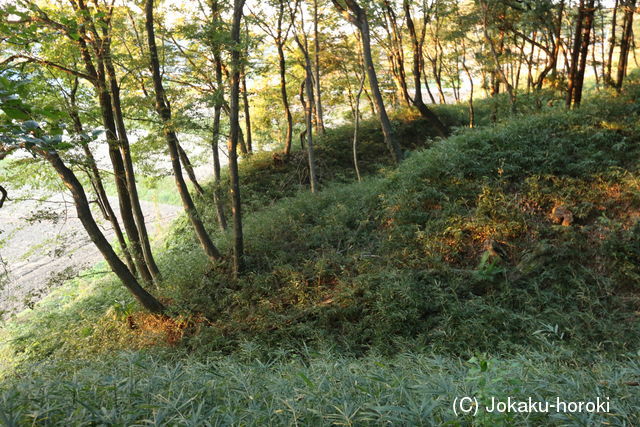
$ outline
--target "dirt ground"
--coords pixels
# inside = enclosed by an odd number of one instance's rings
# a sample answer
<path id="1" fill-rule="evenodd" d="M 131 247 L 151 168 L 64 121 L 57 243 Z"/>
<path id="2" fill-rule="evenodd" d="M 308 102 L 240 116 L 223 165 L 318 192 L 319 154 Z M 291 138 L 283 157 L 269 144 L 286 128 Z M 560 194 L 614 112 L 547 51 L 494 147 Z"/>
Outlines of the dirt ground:
<path id="1" fill-rule="evenodd" d="M 8 280 L 0 281 L 0 318 L 30 307 L 45 296 L 65 278 L 76 276 L 82 270 L 92 266 L 104 259 L 88 237 L 77 216 L 70 195 L 59 194 L 42 203 L 33 200 L 7 201 L 0 211 L 0 254 L 4 267 L 0 267 L 0 271 L 8 272 Z M 142 201 L 142 205 L 150 235 L 157 235 L 171 223 L 181 212 L 181 208 L 176 206 Z M 115 241 L 114 234 L 109 224 L 95 211 L 94 216 L 111 242 Z M 115 210 L 119 204 L 114 198 L 111 202 Z"/>

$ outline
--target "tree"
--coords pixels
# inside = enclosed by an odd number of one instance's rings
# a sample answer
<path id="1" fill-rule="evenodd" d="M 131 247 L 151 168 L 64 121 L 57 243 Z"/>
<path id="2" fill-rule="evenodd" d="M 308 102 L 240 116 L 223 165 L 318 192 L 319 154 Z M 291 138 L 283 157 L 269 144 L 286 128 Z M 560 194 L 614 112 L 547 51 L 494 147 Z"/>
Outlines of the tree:
<path id="1" fill-rule="evenodd" d="M 83 186 L 72 169 L 67 166 L 59 154 L 59 150 L 70 147 L 69 142 L 63 141 L 62 128 L 55 125 L 49 126 L 49 131 L 41 125 L 40 119 L 51 117 L 50 113 L 39 111 L 24 103 L 22 99 L 18 97 L 17 83 L 8 79 L 3 79 L 0 91 L 0 107 L 11 120 L 0 125 L 0 161 L 20 149 L 25 150 L 32 155 L 45 160 L 56 172 L 73 197 L 78 217 L 90 238 L 99 250 L 112 270 L 143 307 L 154 313 L 161 313 L 165 310 L 163 305 L 140 285 L 135 277 L 126 265 L 117 255 L 107 240 L 94 219 Z M 3 203 L 7 191 L 3 191 Z"/>
<path id="2" fill-rule="evenodd" d="M 426 105 L 423 100 L 421 79 L 424 67 L 424 63 L 422 55 L 425 35 L 426 25 L 423 24 L 423 30 L 419 37 L 411 14 L 411 6 L 409 0 L 403 0 L 403 7 L 405 14 L 406 22 L 410 37 L 413 51 L 413 62 L 412 71 L 414 79 L 415 94 L 411 101 L 418 110 L 422 116 L 428 119 L 437 133 L 441 136 L 446 136 L 446 128 L 439 119 Z"/>
<path id="3" fill-rule="evenodd" d="M 301 86 L 300 96 L 305 112 L 305 120 L 306 124 L 305 131 L 310 183 L 311 192 L 314 193 L 318 191 L 318 182 L 316 169 L 314 148 L 313 141 L 313 126 L 312 128 L 314 99 L 313 86 L 313 72 L 308 43 L 308 39 L 305 32 L 304 25 L 304 16 L 301 8 L 300 11 L 302 37 L 295 33 L 295 39 L 304 58 L 304 62 L 305 78 Z M 305 103 L 303 92 L 303 87 L 306 93 L 306 101 Z"/>
<path id="4" fill-rule="evenodd" d="M 623 20 L 623 26 L 620 44 L 620 50 L 618 63 L 617 76 L 615 84 L 616 89 L 620 91 L 622 87 L 624 78 L 626 74 L 627 70 L 628 57 L 633 41 L 633 21 L 636 5 L 636 0 L 627 0 L 623 2 L 624 13 Z"/>
<path id="5" fill-rule="evenodd" d="M 149 54 L 156 104 L 156 110 L 164 125 L 163 132 L 168 148 L 176 184 L 185 211 L 192 225 L 198 239 L 205 253 L 211 261 L 217 261 L 223 257 L 211 240 L 206 230 L 190 195 L 182 174 L 178 145 L 178 140 L 172 119 L 171 109 L 168 103 L 163 85 L 157 46 L 155 39 L 153 0 L 145 0 L 145 24 L 147 35 Z"/>
<path id="6" fill-rule="evenodd" d="M 371 40 L 369 28 L 369 24 L 366 12 L 355 0 L 344 0 L 344 4 L 339 0 L 332 0 L 333 4 L 342 14 L 345 18 L 359 30 L 361 37 L 363 49 L 363 56 L 367 71 L 367 76 L 384 136 L 385 142 L 392 158 L 395 163 L 399 163 L 402 159 L 402 151 L 393 133 L 390 120 L 387 114 L 380 90 L 371 51 Z"/>
<path id="7" fill-rule="evenodd" d="M 313 0 L 313 16 L 314 38 L 314 70 L 315 76 L 314 80 L 315 86 L 315 103 L 316 119 L 315 123 L 316 127 L 316 132 L 322 134 L 325 130 L 323 115 L 323 109 L 321 99 L 322 89 L 321 91 L 320 58 L 320 32 L 318 31 L 319 21 L 318 4 L 319 0 Z"/>
<path id="8" fill-rule="evenodd" d="M 114 8 L 101 5 L 91 8 L 83 1 L 70 1 L 71 13 L 65 8 L 46 10 L 40 7 L 33 0 L 24 0 L 20 2 L 22 9 L 10 9 L 10 12 L 16 13 L 22 18 L 11 22 L 11 26 L 16 28 L 11 37 L 17 53 L 5 59 L 5 63 L 27 63 L 66 73 L 80 78 L 90 83 L 94 88 L 107 140 L 123 225 L 130 242 L 129 246 L 137 271 L 146 283 L 158 282 L 162 279 L 153 257 L 139 200 L 125 126 L 120 105 L 120 96 L 118 80 L 112 61 L 111 48 L 113 17 Z M 72 56 L 80 59 L 85 68 L 84 72 L 64 65 L 65 58 L 49 58 L 38 56 L 49 52 L 48 47 L 66 40 L 67 47 L 73 51 Z M 37 31 L 39 43 L 36 49 L 31 42 Z M 60 35 L 64 36 L 60 41 Z"/>
<path id="9" fill-rule="evenodd" d="M 241 22 L 243 14 L 244 0 L 234 0 L 233 17 L 231 29 L 230 48 L 231 59 L 230 120 L 230 133 L 228 147 L 229 159 L 230 191 L 232 203 L 233 231 L 234 242 L 233 247 L 233 270 L 236 277 L 239 275 L 243 268 L 243 257 L 244 249 L 239 175 L 237 159 L 237 148 L 239 140 L 239 94 L 241 62 L 241 47 L 240 32 Z"/>
<path id="10" fill-rule="evenodd" d="M 579 107 L 581 101 L 584 77 L 586 66 L 587 56 L 590 43 L 590 38 L 595 8 L 595 0 L 580 0 L 576 20 L 570 68 L 568 74 L 568 87 L 566 99 L 566 106 L 569 108 Z"/>
<path id="11" fill-rule="evenodd" d="M 256 13 L 251 14 L 262 30 L 272 38 L 276 46 L 278 57 L 278 68 L 279 72 L 281 100 L 283 105 L 287 125 L 284 146 L 284 153 L 287 157 L 290 154 L 292 145 L 293 119 L 288 98 L 286 77 L 287 67 L 284 49 L 290 32 L 295 20 L 295 15 L 298 8 L 297 4 L 299 0 L 297 0 L 295 6 L 291 7 L 289 0 L 276 0 L 275 6 L 276 14 L 276 20 L 275 24 L 268 23 L 263 17 Z"/>

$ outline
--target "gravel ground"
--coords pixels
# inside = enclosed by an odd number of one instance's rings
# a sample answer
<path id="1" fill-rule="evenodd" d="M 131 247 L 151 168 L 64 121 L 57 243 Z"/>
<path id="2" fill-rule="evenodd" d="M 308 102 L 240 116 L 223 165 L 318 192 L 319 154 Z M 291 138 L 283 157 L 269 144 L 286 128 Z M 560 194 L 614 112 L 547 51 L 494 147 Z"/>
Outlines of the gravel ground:
<path id="1" fill-rule="evenodd" d="M 41 299 L 64 278 L 75 276 L 82 270 L 92 266 L 103 259 L 98 250 L 90 240 L 77 216 L 70 195 L 59 194 L 42 203 L 30 200 L 7 201 L 0 211 L 0 254 L 8 275 L 8 280 L 0 282 L 0 316 L 18 312 L 30 306 Z M 146 218 L 150 235 L 156 235 L 170 224 L 183 210 L 177 206 L 142 201 L 142 208 Z M 109 223 L 94 211 L 94 216 L 100 223 L 104 233 L 111 242 L 116 240 Z M 117 209 L 118 204 L 116 199 L 111 199 L 112 206 Z M 36 215 L 41 220 L 32 220 Z"/>

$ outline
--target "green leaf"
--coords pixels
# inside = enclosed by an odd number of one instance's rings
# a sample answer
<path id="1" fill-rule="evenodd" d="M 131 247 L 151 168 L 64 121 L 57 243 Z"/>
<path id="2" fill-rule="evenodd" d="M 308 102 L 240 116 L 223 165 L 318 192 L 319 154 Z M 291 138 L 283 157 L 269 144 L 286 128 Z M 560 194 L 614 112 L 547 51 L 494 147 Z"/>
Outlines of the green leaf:
<path id="1" fill-rule="evenodd" d="M 30 118 L 29 114 L 23 110 L 18 108 L 8 106 L 4 106 L 0 107 L 5 113 L 9 118 L 19 120 L 26 120 Z"/>

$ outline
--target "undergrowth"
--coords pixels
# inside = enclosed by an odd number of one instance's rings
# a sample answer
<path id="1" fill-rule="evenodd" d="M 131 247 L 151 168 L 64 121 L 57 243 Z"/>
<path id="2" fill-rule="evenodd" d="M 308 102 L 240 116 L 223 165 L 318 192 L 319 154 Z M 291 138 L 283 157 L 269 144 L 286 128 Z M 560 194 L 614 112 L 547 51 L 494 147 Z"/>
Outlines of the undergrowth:
<path id="1" fill-rule="evenodd" d="M 250 425 L 404 425 L 427 426 L 451 424 L 485 426 L 534 425 L 633 425 L 639 421 L 640 396 L 633 392 L 629 380 L 640 375 L 637 357 L 624 364 L 613 364 L 600 361 L 584 367 L 557 363 L 551 356 L 535 354 L 503 360 L 480 355 L 464 362 L 438 356 L 403 354 L 390 358 L 371 356 L 359 360 L 328 353 L 274 354 L 269 361 L 256 360 L 249 345 L 236 355 L 204 361 L 187 357 L 170 362 L 158 354 L 124 353 L 110 358 L 98 366 L 86 366 L 80 361 L 39 365 L 21 373 L 13 387 L 0 393 L 0 421 L 5 425 Z M 489 412 L 492 398 L 505 402 L 509 398 L 526 401 L 530 396 L 533 401 L 594 401 L 598 398 L 610 404 L 610 413 L 533 413 L 529 415 Z M 477 415 L 455 415 L 452 408 L 455 398 L 476 396 L 481 406 Z"/>
<path id="2" fill-rule="evenodd" d="M 522 106 L 524 113 L 492 125 L 486 123 L 490 107 L 479 106 L 484 127 L 464 130 L 464 111 L 456 106 L 443 113 L 455 134 L 444 140 L 432 139 L 423 123 L 400 118 L 394 122 L 408 157 L 397 170 L 389 166 L 379 130 L 371 123 L 363 126 L 361 149 L 365 181 L 353 182 L 349 127 L 329 131 L 317 141 L 322 192 L 311 195 L 306 189 L 306 171 L 301 151 L 286 159 L 268 152 L 241 162 L 242 195 L 245 209 L 246 272 L 237 280 L 230 280 L 226 264 L 209 265 L 183 217 L 156 252 L 165 279 L 158 293 L 170 309 L 170 321 L 142 313 L 112 276 L 66 284 L 35 308 L 8 322 L 0 333 L 0 367 L 7 380 L 2 402 L 3 422 L 127 424 L 140 423 L 196 424 L 205 418 L 219 424 L 409 424 L 472 423 L 471 419 L 455 418 L 450 408 L 452 396 L 465 395 L 588 398 L 609 395 L 616 401 L 612 415 L 533 415 L 526 422 L 635 424 L 640 406 L 633 388 L 638 379 L 640 244 L 640 86 L 631 84 L 622 95 L 595 94 L 574 112 L 538 99 Z M 212 202 L 202 199 L 197 202 L 220 250 L 229 254 L 229 234 L 217 231 Z M 472 422 L 481 425 L 513 424 L 514 418 L 486 416 Z M 100 356 L 100 363 L 77 361 Z M 114 357 L 122 348 L 135 351 Z M 310 357 L 326 347 L 332 352 Z M 561 210 L 570 220 L 556 217 Z"/>

